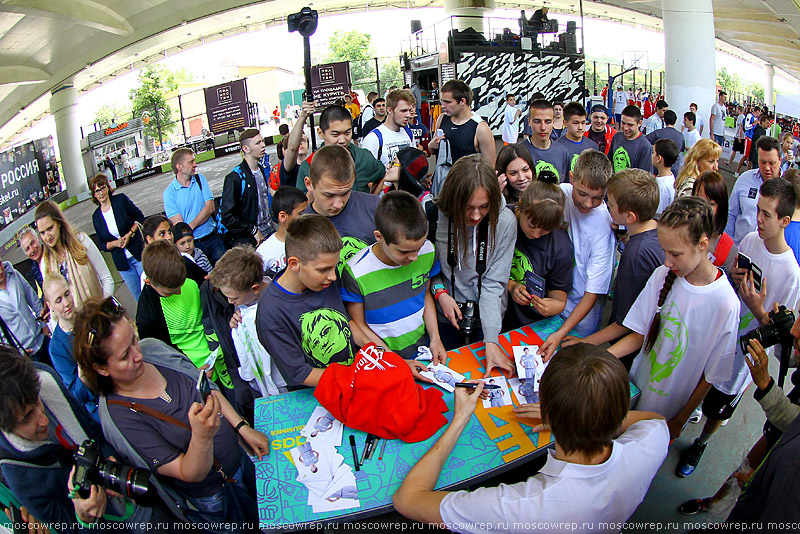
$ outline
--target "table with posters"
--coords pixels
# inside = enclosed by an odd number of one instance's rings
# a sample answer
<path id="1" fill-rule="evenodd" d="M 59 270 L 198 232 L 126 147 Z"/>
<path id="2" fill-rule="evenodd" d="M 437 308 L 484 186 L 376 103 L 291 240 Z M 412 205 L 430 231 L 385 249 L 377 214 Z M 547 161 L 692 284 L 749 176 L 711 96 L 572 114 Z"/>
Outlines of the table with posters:
<path id="1" fill-rule="evenodd" d="M 427 440 L 416 443 L 405 443 L 399 440 L 387 441 L 382 461 L 377 452 L 355 474 L 361 507 L 316 514 L 307 503 L 308 491 L 297 479 L 298 474 L 288 451 L 306 440 L 299 434 L 318 403 L 311 388 L 281 395 L 257 399 L 255 409 L 255 427 L 270 436 L 272 448 L 269 456 L 256 464 L 258 503 L 260 527 L 266 531 L 278 530 L 289 531 L 307 528 L 330 522 L 353 521 L 392 511 L 392 496 L 410 470 L 444 432 L 444 426 Z M 553 440 L 549 432 L 532 432 L 536 421 L 517 418 L 512 412 L 512 405 L 487 409 L 479 402 L 475 413 L 462 433 L 437 482 L 436 489 L 458 489 L 473 485 L 518 466 L 545 452 Z M 540 345 L 545 338 L 560 327 L 563 321 L 556 316 L 501 335 L 500 344 L 508 356 L 512 353 L 511 347 L 521 345 Z M 484 343 L 478 342 L 449 352 L 448 367 L 468 378 L 483 377 Z M 349 467 L 354 465 L 348 437 L 354 434 L 359 455 L 365 443 L 366 433 L 345 427 L 339 452 Z M 444 391 L 444 398 L 450 411 L 444 414 L 450 422 L 453 414 L 453 395 Z M 632 396 L 638 395 L 638 390 L 632 385 Z"/>

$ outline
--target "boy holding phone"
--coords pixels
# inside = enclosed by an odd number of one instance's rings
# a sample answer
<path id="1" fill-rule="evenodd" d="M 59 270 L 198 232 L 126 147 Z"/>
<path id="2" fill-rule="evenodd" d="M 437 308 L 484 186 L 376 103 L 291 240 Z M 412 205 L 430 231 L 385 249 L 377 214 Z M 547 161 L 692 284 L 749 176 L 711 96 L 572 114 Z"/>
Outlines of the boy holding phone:
<path id="1" fill-rule="evenodd" d="M 774 303 L 782 304 L 791 309 L 796 309 L 800 303 L 800 268 L 785 238 L 784 231 L 790 222 L 795 208 L 796 196 L 792 185 L 786 180 L 777 179 L 764 182 L 761 186 L 757 206 L 757 231 L 746 234 L 739 246 L 740 253 L 732 277 L 737 288 L 741 303 L 738 337 L 770 321 L 768 314 Z M 683 451 L 676 473 L 677 477 L 686 477 L 693 473 L 701 458 L 710 439 L 733 414 L 743 393 L 752 380 L 741 348 L 737 342 L 731 381 L 713 385 L 703 401 L 702 410 L 707 419 L 701 434 L 688 449 Z M 755 283 L 760 273 L 760 284 Z"/>
<path id="2" fill-rule="evenodd" d="M 527 187 L 516 209 L 518 224 L 517 237 L 507 289 L 509 293 L 509 305 L 504 317 L 503 330 L 511 330 L 559 313 L 565 308 L 568 293 L 573 286 L 573 248 L 569 236 L 563 228 L 565 195 L 556 184 L 535 181 Z"/>

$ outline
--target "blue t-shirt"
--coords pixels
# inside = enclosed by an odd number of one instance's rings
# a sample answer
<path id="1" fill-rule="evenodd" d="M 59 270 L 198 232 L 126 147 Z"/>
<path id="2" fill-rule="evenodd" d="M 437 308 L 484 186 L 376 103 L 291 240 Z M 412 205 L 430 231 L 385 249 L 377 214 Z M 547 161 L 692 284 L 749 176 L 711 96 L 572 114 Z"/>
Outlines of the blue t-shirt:
<path id="1" fill-rule="evenodd" d="M 800 262 L 800 221 L 791 221 L 785 230 L 785 240 L 792 250 L 799 264 Z"/>
<path id="2" fill-rule="evenodd" d="M 206 179 L 203 175 L 198 174 L 192 177 L 188 187 L 182 186 L 176 178 L 165 188 L 163 195 L 163 201 L 165 213 L 168 218 L 179 214 L 185 223 L 190 223 L 204 207 L 206 202 L 214 198 Z M 210 216 L 206 221 L 193 230 L 194 238 L 199 239 L 206 237 L 214 231 L 215 227 L 214 217 Z"/>
<path id="3" fill-rule="evenodd" d="M 78 376 L 77 365 L 72 355 L 73 337 L 73 332 L 67 333 L 57 324 L 53 332 L 49 347 L 49 352 L 53 365 L 67 388 L 86 409 L 90 416 L 99 423 L 99 417 L 97 413 L 97 396 L 90 392 Z"/>

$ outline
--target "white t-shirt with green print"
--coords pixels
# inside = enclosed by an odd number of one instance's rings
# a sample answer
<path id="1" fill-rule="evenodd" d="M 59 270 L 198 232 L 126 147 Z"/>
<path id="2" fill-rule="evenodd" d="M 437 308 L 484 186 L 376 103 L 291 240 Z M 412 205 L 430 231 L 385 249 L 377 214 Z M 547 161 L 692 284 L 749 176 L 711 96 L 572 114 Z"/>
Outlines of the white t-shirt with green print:
<path id="1" fill-rule="evenodd" d="M 742 240 L 739 247 L 740 252 L 750 257 L 751 261 L 762 270 L 762 276 L 766 281 L 766 298 L 763 306 L 767 311 L 771 310 L 774 302 L 785 305 L 787 309 L 796 310 L 800 299 L 800 268 L 791 249 L 781 254 L 773 254 L 768 251 L 763 241 L 757 231 L 747 234 Z M 714 383 L 715 388 L 729 395 L 736 395 L 743 391 L 751 383 L 751 375 L 738 342 L 734 362 L 733 377 L 728 381 L 719 384 Z M 738 334 L 740 336 L 760 326 L 748 306 L 741 301 L 741 306 Z"/>
<path id="2" fill-rule="evenodd" d="M 661 325 L 654 347 L 649 352 L 641 351 L 635 358 L 630 372 L 631 380 L 642 391 L 636 409 L 656 412 L 669 419 L 673 418 L 686 404 L 702 376 L 710 383 L 720 383 L 731 379 L 739 319 L 739 300 L 724 274 L 710 284 L 703 286 L 694 286 L 681 277 L 676 278 L 661 310 Z M 669 269 L 662 265 L 655 270 L 624 320 L 623 325 L 646 337 L 655 314 L 659 294 Z"/>

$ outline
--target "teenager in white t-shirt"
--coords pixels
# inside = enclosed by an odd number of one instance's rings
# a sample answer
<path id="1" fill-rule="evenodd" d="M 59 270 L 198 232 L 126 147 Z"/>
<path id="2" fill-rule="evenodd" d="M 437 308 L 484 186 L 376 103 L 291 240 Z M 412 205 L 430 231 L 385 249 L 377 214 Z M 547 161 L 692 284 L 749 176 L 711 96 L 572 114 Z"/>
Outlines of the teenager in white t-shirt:
<path id="1" fill-rule="evenodd" d="M 559 184 L 566 196 L 564 214 L 565 220 L 569 226 L 568 231 L 573 244 L 575 259 L 572 290 L 568 294 L 566 307 L 560 316 L 565 320 L 558 330 L 547 337 L 540 349 L 545 361 L 549 360 L 568 333 L 574 329 L 580 337 L 585 337 L 598 331 L 603 309 L 604 297 L 609 291 L 613 270 L 615 240 L 611 226 L 612 220 L 604 201 L 607 181 L 611 176 L 611 166 L 607 156 L 596 150 L 585 150 L 577 159 L 573 171 L 569 172 L 571 184 Z"/>
<path id="2" fill-rule="evenodd" d="M 516 95 L 509 94 L 506 98 L 507 105 L 505 109 L 502 136 L 504 143 L 509 144 L 513 144 L 517 142 L 519 133 L 519 119 L 522 113 L 522 111 L 516 108 Z"/>
<path id="3" fill-rule="evenodd" d="M 697 117 L 693 112 L 685 112 L 683 121 L 684 127 L 683 132 L 685 147 L 687 153 L 695 143 L 701 139 L 701 133 L 696 129 L 695 124 Z"/>
<path id="4" fill-rule="evenodd" d="M 473 393 L 465 388 L 456 388 L 453 420 L 438 441 L 409 472 L 393 498 L 395 509 L 405 516 L 424 523 L 443 525 L 453 531 L 463 533 L 528 533 L 537 529 L 535 525 L 551 525 L 548 531 L 555 532 L 574 524 L 569 530 L 576 532 L 619 532 L 619 526 L 631 516 L 643 499 L 655 474 L 666 456 L 669 439 L 667 426 L 662 416 L 654 413 L 628 411 L 630 389 L 625 367 L 604 349 L 583 343 L 564 348 L 545 370 L 540 383 L 540 404 L 528 404 L 514 409 L 516 416 L 548 421 L 555 440 L 555 450 L 550 451 L 545 465 L 538 474 L 521 483 L 467 491 L 433 491 L 440 473 L 457 440 L 469 421 L 480 396 L 485 394 L 481 383 Z"/>
<path id="5" fill-rule="evenodd" d="M 791 184 L 784 180 L 770 180 L 761 185 L 758 203 L 758 230 L 745 236 L 739 246 L 739 252 L 746 255 L 761 273 L 760 291 L 756 290 L 752 270 L 736 267 L 733 272 L 733 279 L 737 286 L 741 304 L 737 338 L 770 321 L 768 312 L 772 310 L 773 304 L 784 305 L 789 309 L 796 309 L 800 301 L 800 269 L 794 255 L 785 238 L 784 231 L 791 220 L 795 207 L 795 193 Z M 707 419 L 701 434 L 682 455 L 675 474 L 680 477 L 689 476 L 695 469 L 710 439 L 733 414 L 743 393 L 752 380 L 742 349 L 737 342 L 732 379 L 719 383 L 715 382 L 703 403 L 703 412 Z"/>
<path id="6" fill-rule="evenodd" d="M 262 258 L 264 262 L 264 271 L 273 276 L 286 267 L 285 244 L 286 234 L 289 223 L 306 209 L 308 203 L 306 195 L 296 187 L 290 186 L 281 186 L 275 193 L 272 200 L 271 209 L 273 219 L 278 222 L 278 230 L 257 247 L 256 251 Z"/>
<path id="7" fill-rule="evenodd" d="M 714 230 L 713 212 L 707 201 L 698 197 L 681 197 L 665 210 L 659 222 L 658 231 L 659 241 L 665 252 L 665 266 L 657 267 L 622 323 L 633 332 L 608 349 L 619 358 L 641 348 L 631 368 L 631 380 L 642 390 L 637 408 L 656 412 L 667 417 L 671 440 L 678 437 L 693 411 L 713 384 L 731 379 L 739 311 L 738 300 L 724 273 L 712 264 L 708 256 L 709 238 Z"/>
<path id="8" fill-rule="evenodd" d="M 675 177 L 671 171 L 671 167 L 677 160 L 679 153 L 679 148 L 675 142 L 669 139 L 663 138 L 657 140 L 653 146 L 651 162 L 656 173 L 656 179 L 658 183 L 660 196 L 655 218 L 659 218 L 664 211 L 675 199 Z"/>
<path id="9" fill-rule="evenodd" d="M 370 151 L 374 157 L 385 166 L 389 166 L 400 149 L 414 146 L 413 134 L 408 126 L 409 121 L 416 102 L 411 90 L 401 89 L 389 92 L 386 98 L 387 118 L 385 122 L 367 134 L 362 143 L 362 147 Z"/>

